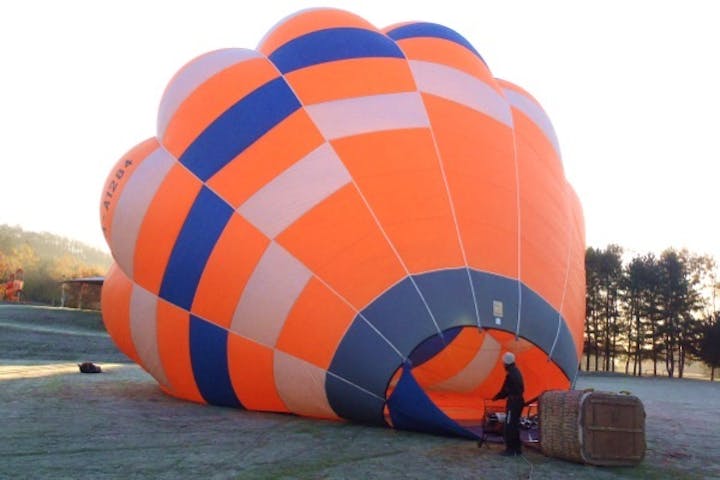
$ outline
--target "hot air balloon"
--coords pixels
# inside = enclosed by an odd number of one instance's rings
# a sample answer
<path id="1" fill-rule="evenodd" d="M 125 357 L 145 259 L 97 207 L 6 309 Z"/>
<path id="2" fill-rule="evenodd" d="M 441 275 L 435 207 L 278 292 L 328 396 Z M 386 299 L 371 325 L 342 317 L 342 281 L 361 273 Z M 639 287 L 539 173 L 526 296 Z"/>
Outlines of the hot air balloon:
<path id="1" fill-rule="evenodd" d="M 525 378 L 527 398 L 551 389 L 567 389 L 575 379 L 582 343 L 585 286 L 583 218 L 579 201 L 564 175 L 557 139 L 550 121 L 539 103 L 519 86 L 494 78 L 479 52 L 455 30 L 433 23 L 405 23 L 380 30 L 355 14 L 335 9 L 312 9 L 285 18 L 266 35 L 256 50 L 230 48 L 209 52 L 187 63 L 169 83 L 160 103 L 156 135 L 122 155 L 105 183 L 100 206 L 102 227 L 114 259 L 102 291 L 102 312 L 106 327 L 119 348 L 152 375 L 167 394 L 197 402 L 329 419 L 340 419 L 443 434 L 472 436 L 464 426 L 483 416 L 483 402 L 497 392 L 503 380 L 502 352 L 513 351 Z"/>

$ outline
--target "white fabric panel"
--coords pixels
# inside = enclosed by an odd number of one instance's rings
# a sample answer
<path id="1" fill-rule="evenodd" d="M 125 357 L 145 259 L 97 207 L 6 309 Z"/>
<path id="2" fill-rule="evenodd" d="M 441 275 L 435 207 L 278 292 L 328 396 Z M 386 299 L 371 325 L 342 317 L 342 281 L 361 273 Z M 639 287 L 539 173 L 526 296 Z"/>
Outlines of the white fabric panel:
<path id="1" fill-rule="evenodd" d="M 327 140 L 366 133 L 402 129 L 427 127 L 429 123 L 420 94 L 416 92 L 385 94 L 337 100 L 306 106 L 305 109 Z"/>
<path id="2" fill-rule="evenodd" d="M 231 330 L 241 335 L 270 347 L 275 346 L 279 334 L 290 310 L 311 276 L 311 272 L 295 258 L 273 241 L 258 263 L 243 292 L 234 313 Z"/>
<path id="3" fill-rule="evenodd" d="M 334 419 L 338 417 L 330 407 L 325 390 L 325 382 L 326 372 L 320 368 L 314 365 L 280 351 L 276 350 L 274 354 L 274 379 L 280 397 L 291 412 L 299 415 Z"/>
<path id="4" fill-rule="evenodd" d="M 512 114 L 506 99 L 489 85 L 473 76 L 462 71 L 445 65 L 430 62 L 413 60 L 409 62 L 414 77 L 420 91 L 438 96 L 461 104 L 487 115 L 512 128 Z"/>
<path id="5" fill-rule="evenodd" d="M 213 51 L 196 58 L 182 68 L 169 83 L 163 95 L 158 112 L 157 129 L 157 135 L 161 140 L 172 117 L 185 99 L 200 85 L 219 72 L 237 63 L 262 56 L 258 51 L 236 48 L 229 48 Z"/>
<path id="6" fill-rule="evenodd" d="M 111 226 L 111 248 L 116 261 L 123 271 L 129 278 L 133 278 L 133 270 L 135 246 L 140 229 L 146 213 L 156 192 L 176 160 L 164 148 L 160 147 L 149 155 L 145 159 L 135 170 L 128 180 L 117 202 Z"/>
<path id="7" fill-rule="evenodd" d="M 519 93 L 510 89 L 503 89 L 503 92 L 510 103 L 512 107 L 516 108 L 532 120 L 544 133 L 553 146 L 559 159 L 561 157 L 558 140 L 551 122 L 549 118 L 542 108 L 534 101 Z"/>
<path id="8" fill-rule="evenodd" d="M 238 211 L 271 239 L 278 235 L 306 212 L 352 180 L 349 173 L 330 145 L 325 143 L 279 175 L 240 206 Z"/>
<path id="9" fill-rule="evenodd" d="M 500 344 L 491 336 L 486 334 L 482 344 L 475 356 L 464 369 L 452 377 L 432 386 L 432 390 L 458 392 L 470 392 L 483 382 L 489 376 L 499 359 L 501 348 Z"/>
<path id="10" fill-rule="evenodd" d="M 132 340 L 142 365 L 160 384 L 165 386 L 169 384 L 162 365 L 159 353 L 157 339 L 157 297 L 141 287 L 134 285 L 131 297 L 130 308 L 130 327 Z"/>

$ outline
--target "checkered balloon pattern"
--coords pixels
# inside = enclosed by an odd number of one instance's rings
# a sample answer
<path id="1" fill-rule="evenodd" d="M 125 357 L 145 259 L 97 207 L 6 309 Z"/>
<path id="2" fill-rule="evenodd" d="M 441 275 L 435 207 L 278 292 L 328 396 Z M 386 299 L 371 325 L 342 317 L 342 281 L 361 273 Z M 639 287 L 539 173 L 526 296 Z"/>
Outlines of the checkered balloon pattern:
<path id="1" fill-rule="evenodd" d="M 102 227 L 115 262 L 107 276 L 102 293 L 103 320 L 117 347 L 153 376 L 166 393 L 191 401 L 330 419 L 344 419 L 404 428 L 399 415 L 409 390 L 402 378 L 406 373 L 426 406 L 414 414 L 419 425 L 435 414 L 452 423 L 477 417 L 477 409 L 498 390 L 504 377 L 502 354 L 511 350 L 525 377 L 527 398 L 548 389 L 567 388 L 577 372 L 585 312 L 584 229 L 580 202 L 565 177 L 554 128 L 540 104 L 519 86 L 494 78 L 479 52 L 460 34 L 437 23 L 404 23 L 380 30 L 354 14 L 336 9 L 312 9 L 289 16 L 274 27 L 255 50 L 228 47 L 192 59 L 171 79 L 160 103 L 156 135 L 131 149 L 114 166 L 103 190 L 100 207 Z"/>

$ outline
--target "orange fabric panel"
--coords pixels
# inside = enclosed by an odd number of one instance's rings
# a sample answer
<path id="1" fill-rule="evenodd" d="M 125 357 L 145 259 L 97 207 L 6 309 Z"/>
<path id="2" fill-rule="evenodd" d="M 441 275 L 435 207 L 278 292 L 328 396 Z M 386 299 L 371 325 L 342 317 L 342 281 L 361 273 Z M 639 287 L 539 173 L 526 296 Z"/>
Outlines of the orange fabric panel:
<path id="1" fill-rule="evenodd" d="M 584 342 L 585 301 L 585 288 L 579 286 L 579 281 L 585 279 L 584 275 L 573 275 L 569 281 L 568 289 L 563 307 L 562 315 L 566 322 L 572 336 L 578 358 L 580 359 Z M 578 274 L 577 269 L 571 269 L 571 274 Z"/>
<path id="2" fill-rule="evenodd" d="M 236 209 L 253 194 L 283 171 L 307 155 L 325 142 L 323 137 L 304 109 L 299 109 L 269 131 L 237 156 L 210 179 L 206 184 Z"/>
<path id="3" fill-rule="evenodd" d="M 458 222 L 468 263 L 471 267 L 479 270 L 498 274 L 511 278 L 517 278 L 518 264 L 517 214 L 516 210 L 517 197 L 511 186 L 503 187 L 496 184 L 484 184 L 473 178 L 457 176 L 451 179 L 453 187 L 453 198 L 457 199 L 456 208 Z"/>
<path id="4" fill-rule="evenodd" d="M 313 208 L 277 237 L 276 241 L 302 262 L 317 276 L 325 281 L 359 311 L 380 293 L 394 284 L 407 274 L 376 224 L 353 185 L 347 185 Z"/>
<path id="5" fill-rule="evenodd" d="M 107 243 L 110 244 L 112 223 L 117 201 L 120 197 L 129 177 L 146 158 L 157 149 L 161 146 L 154 136 L 135 146 L 118 160 L 112 169 L 110 174 L 104 186 L 100 204 L 101 227 Z"/>
<path id="6" fill-rule="evenodd" d="M 157 332 L 158 352 L 166 376 L 170 385 L 168 393 L 181 398 L 200 403 L 206 403 L 199 391 L 194 378 L 190 350 L 190 316 L 188 312 L 162 299 L 158 299 L 157 306 Z"/>
<path id="7" fill-rule="evenodd" d="M 539 395 L 546 390 L 560 389 L 563 390 L 569 388 L 570 382 L 556 365 L 549 359 L 547 354 L 538 348 L 532 348 L 517 356 L 516 363 L 523 376 L 525 389 L 524 398 L 527 401 Z"/>
<path id="8" fill-rule="evenodd" d="M 442 412 L 450 418 L 456 421 L 460 421 L 472 425 L 481 425 L 484 417 L 485 409 L 485 404 L 482 398 L 474 394 L 452 394 L 445 392 L 431 392 L 429 396 Z"/>
<path id="9" fill-rule="evenodd" d="M 200 133 L 204 130 L 219 116 L 238 101 L 257 88 L 278 76 L 276 68 L 264 57 L 241 62 L 221 71 L 203 83 L 182 102 L 168 123 L 162 143 L 175 158 L 179 158 Z"/>
<path id="10" fill-rule="evenodd" d="M 572 186 L 568 183 L 566 183 L 566 190 L 568 202 L 569 202 L 572 214 L 574 231 L 579 250 L 581 250 L 584 258 L 585 246 L 585 225 L 581 202 Z M 582 262 L 583 268 L 584 270 L 584 262 Z"/>
<path id="11" fill-rule="evenodd" d="M 355 311 L 339 298 L 317 279 L 312 278 L 296 301 L 288 315 L 277 342 L 278 349 L 327 370 L 342 338 L 356 315 Z"/>
<path id="12" fill-rule="evenodd" d="M 458 393 L 430 391 L 428 395 L 435 405 L 447 416 L 456 421 L 462 421 L 470 424 L 481 425 L 484 417 L 486 403 L 484 398 L 476 393 Z"/>
<path id="13" fill-rule="evenodd" d="M 273 366 L 273 350 L 230 332 L 228 336 L 228 367 L 233 388 L 238 398 L 245 408 L 252 410 L 280 412 L 289 412 L 279 395 L 275 384 Z"/>
<path id="14" fill-rule="evenodd" d="M 569 383 L 563 373 L 553 362 L 548 360 L 548 355 L 531 343 L 523 339 L 516 340 L 514 333 L 497 330 L 488 330 L 488 334 L 493 336 L 502 346 L 502 352 L 511 351 L 516 354 L 516 363 L 523 376 L 525 387 L 524 399 L 528 400 L 540 394 L 543 390 L 555 388 L 564 389 L 568 388 Z M 505 369 L 500 355 L 490 378 L 476 391 L 483 398 L 489 399 L 499 391 L 505 378 Z"/>
<path id="15" fill-rule="evenodd" d="M 465 368 L 470 361 L 474 358 L 481 346 L 485 335 L 483 331 L 476 327 L 466 327 L 458 334 L 448 346 L 431 359 L 417 367 L 413 369 L 413 374 L 420 385 L 424 388 L 452 377 Z"/>
<path id="16" fill-rule="evenodd" d="M 563 257 L 561 261 L 555 262 L 543 257 L 550 249 L 550 247 L 542 248 L 541 246 L 532 244 L 524 241 L 522 245 L 521 279 L 524 284 L 538 294 L 556 310 L 560 310 L 563 289 L 565 281 L 565 267 L 567 260 Z"/>
<path id="17" fill-rule="evenodd" d="M 235 309 L 247 282 L 269 243 L 268 239 L 247 221 L 239 215 L 233 215 L 218 240 L 209 258 L 201 277 L 192 307 L 192 312 L 201 317 L 210 320 L 216 325 L 226 328 L 230 327 Z"/>
<path id="18" fill-rule="evenodd" d="M 139 232 L 136 244 L 134 263 L 134 271 L 135 281 L 145 289 L 157 295 L 159 291 L 167 263 L 178 235 L 189 211 L 202 185 L 199 180 L 181 165 L 177 164 L 171 169 L 166 178 L 159 188 L 148 209 Z"/>
<path id="19" fill-rule="evenodd" d="M 362 28 L 376 31 L 375 27 L 364 19 L 348 12 L 330 9 L 318 9 L 301 12 L 289 18 L 285 19 L 266 36 L 258 47 L 259 51 L 268 56 L 278 48 L 291 40 L 311 32 L 331 28 L 340 28 L 344 27 L 355 28 Z"/>
<path id="20" fill-rule="evenodd" d="M 518 144 L 527 144 L 533 151 L 535 156 L 535 160 L 549 176 L 559 183 L 563 184 L 563 191 L 565 181 L 563 165 L 552 143 L 545 135 L 544 131 L 540 128 L 522 112 L 516 109 L 512 109 L 514 126 Z"/>
<path id="21" fill-rule="evenodd" d="M 101 301 L 102 317 L 107 331 L 120 351 L 139 364 L 140 360 L 132 339 L 130 327 L 130 304 L 133 287 L 132 281 L 124 274 L 117 264 L 113 263 L 106 276 L 101 291 Z"/>
<path id="22" fill-rule="evenodd" d="M 328 62 L 315 65 L 311 68 L 300 69 L 286 74 L 285 78 L 292 87 L 297 96 L 304 105 L 310 105 L 331 100 L 410 91 L 415 91 L 416 87 L 412 74 L 405 59 L 389 58 L 362 58 Z"/>
<path id="23" fill-rule="evenodd" d="M 500 88 L 488 69 L 480 59 L 474 53 L 462 46 L 452 41 L 438 38 L 422 37 L 402 39 L 397 43 L 409 60 L 420 60 L 449 66 L 465 72 L 485 82 L 500 94 Z"/>
<path id="24" fill-rule="evenodd" d="M 506 372 L 502 361 L 498 361 L 489 380 L 476 390 L 469 394 L 429 391 L 428 395 L 433 401 L 446 415 L 456 420 L 481 420 L 485 406 L 501 411 L 505 408 L 506 400 L 491 401 L 492 397 L 499 391 L 504 381 Z M 525 384 L 524 399 L 528 401 L 539 395 L 546 390 L 559 389 L 563 390 L 569 388 L 569 381 L 553 362 L 548 361 L 547 354 L 536 348 L 532 348 L 519 355 L 516 363 L 522 375 Z"/>
<path id="25" fill-rule="evenodd" d="M 513 278 L 517 278 L 517 195 L 512 132 L 509 127 L 481 113 L 453 102 L 431 95 L 424 94 L 423 99 L 426 105 L 441 158 L 443 162 L 468 263 L 471 267 Z"/>
<path id="26" fill-rule="evenodd" d="M 410 129 L 378 132 L 348 137 L 332 141 L 333 145 L 410 272 L 415 273 L 464 265 L 448 194 L 430 131 L 426 129 Z"/>
<path id="27" fill-rule="evenodd" d="M 583 342 L 585 314 L 586 277 L 584 259 L 585 255 L 584 228 L 580 203 L 572 188 L 567 184 L 567 194 L 570 204 L 572 224 L 571 228 L 572 234 L 570 247 L 571 251 L 570 266 L 567 289 L 562 314 L 566 321 L 575 343 L 578 358 L 581 357 Z"/>
<path id="28" fill-rule="evenodd" d="M 535 152 L 527 143 L 519 139 L 517 148 L 521 194 L 520 216 L 521 224 L 521 280 L 530 288 L 537 292 L 557 310 L 561 308 L 562 292 L 564 287 L 567 262 L 569 233 L 569 210 L 566 203 L 565 184 L 562 178 L 553 177 L 537 159 Z"/>

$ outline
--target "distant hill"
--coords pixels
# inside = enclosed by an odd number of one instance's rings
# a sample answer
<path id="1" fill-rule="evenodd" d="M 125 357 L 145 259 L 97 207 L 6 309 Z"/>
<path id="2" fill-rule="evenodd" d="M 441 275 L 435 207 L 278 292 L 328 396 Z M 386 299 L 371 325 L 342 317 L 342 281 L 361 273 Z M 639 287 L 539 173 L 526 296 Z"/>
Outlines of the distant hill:
<path id="1" fill-rule="evenodd" d="M 65 279 L 83 276 L 104 275 L 113 261 L 110 255 L 96 248 L 91 247 L 79 241 L 46 232 L 25 231 L 21 227 L 2 224 L 0 228 L 0 282 L 5 282 L 19 268 L 23 269 L 25 282 L 24 295 L 26 300 L 45 303 L 57 303 L 60 295 L 59 282 Z"/>

